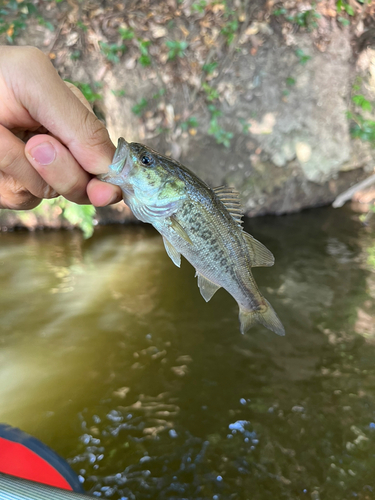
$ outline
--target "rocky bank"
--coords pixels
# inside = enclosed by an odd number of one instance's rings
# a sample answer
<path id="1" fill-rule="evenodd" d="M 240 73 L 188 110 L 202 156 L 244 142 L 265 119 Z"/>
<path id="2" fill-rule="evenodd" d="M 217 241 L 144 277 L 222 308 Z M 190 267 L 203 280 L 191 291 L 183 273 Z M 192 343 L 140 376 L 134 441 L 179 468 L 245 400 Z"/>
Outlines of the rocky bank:
<path id="1" fill-rule="evenodd" d="M 46 8 L 45 17 L 55 24 L 55 31 L 49 31 L 32 21 L 16 43 L 35 45 L 48 54 L 63 78 L 88 84 L 97 89 L 98 99 L 93 98 L 95 112 L 105 121 L 114 143 L 120 135 L 131 141 L 143 142 L 165 154 L 175 157 L 212 186 L 227 184 L 239 189 L 246 215 L 281 214 L 330 203 L 343 191 L 373 172 L 375 153 L 371 143 L 353 137 L 350 130 L 355 113 L 367 120 L 373 119 L 371 105 L 364 110 L 352 96 L 360 95 L 369 103 L 375 100 L 375 52 L 369 43 L 359 50 L 357 41 L 369 28 L 361 10 L 348 26 L 339 21 L 335 2 L 319 2 L 313 26 L 299 26 L 286 18 L 288 12 L 294 15 L 312 8 L 299 2 L 282 2 L 287 13 L 275 15 L 277 4 L 270 2 L 238 2 L 237 26 L 230 44 L 223 35 L 225 27 L 234 16 L 225 12 L 226 4 L 200 2 L 201 10 L 193 10 L 197 2 L 185 1 L 181 3 L 150 4 L 147 12 L 143 9 L 145 2 L 131 3 L 126 8 L 93 1 L 92 6 L 65 2 Z M 130 216 L 120 205 L 109 209 L 98 209 L 98 222 L 121 221 Z M 43 225 L 43 218 L 26 221 L 2 212 L 0 224 Z M 172 58 L 165 41 L 187 41 L 179 54 Z M 112 52 L 115 57 L 111 61 L 104 47 L 126 47 Z M 142 53 L 149 58 L 149 64 L 142 64 Z M 127 29 L 128 39 L 119 38 Z M 51 216 L 44 223 L 51 226 Z"/>

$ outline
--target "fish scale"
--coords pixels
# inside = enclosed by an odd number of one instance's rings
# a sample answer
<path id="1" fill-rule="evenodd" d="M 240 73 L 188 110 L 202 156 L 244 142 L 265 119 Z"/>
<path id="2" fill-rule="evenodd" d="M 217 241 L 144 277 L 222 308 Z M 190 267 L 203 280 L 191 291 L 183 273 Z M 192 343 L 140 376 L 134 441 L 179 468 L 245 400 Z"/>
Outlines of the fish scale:
<path id="1" fill-rule="evenodd" d="M 270 251 L 242 229 L 242 215 L 238 195 L 234 189 L 223 186 L 212 189 L 180 163 L 138 143 L 128 143 L 120 137 L 116 152 L 107 173 L 99 176 L 100 180 L 117 185 L 122 189 L 125 201 L 138 219 L 152 224 L 163 237 L 166 250 L 173 262 L 179 267 L 182 254 L 196 269 L 200 292 L 206 301 L 210 300 L 216 291 L 223 286 L 235 299 L 239 306 L 240 329 L 243 334 L 257 321 L 279 335 L 285 335 L 283 326 L 269 302 L 261 295 L 251 272 L 251 267 L 274 265 L 274 258 Z"/>

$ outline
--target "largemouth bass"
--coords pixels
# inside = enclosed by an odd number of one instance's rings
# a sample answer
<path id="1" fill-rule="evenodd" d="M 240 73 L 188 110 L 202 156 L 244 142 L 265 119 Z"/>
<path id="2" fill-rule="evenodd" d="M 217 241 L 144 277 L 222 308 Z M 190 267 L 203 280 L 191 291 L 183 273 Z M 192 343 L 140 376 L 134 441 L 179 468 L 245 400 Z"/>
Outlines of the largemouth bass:
<path id="1" fill-rule="evenodd" d="M 122 189 L 124 200 L 138 219 L 153 225 L 162 236 L 167 253 L 176 266 L 180 267 L 181 254 L 193 265 L 196 270 L 200 292 L 205 300 L 209 301 L 217 290 L 222 287 L 232 295 L 239 305 L 240 333 L 245 333 L 257 321 L 280 336 L 285 334 L 284 328 L 272 307 L 259 291 L 251 272 L 251 267 L 272 266 L 274 262 L 273 254 L 262 244 L 242 229 L 241 222 L 242 215 L 238 195 L 233 189 L 225 187 L 212 189 L 180 163 L 138 143 L 128 143 L 120 137 L 114 157 L 107 174 L 102 174 L 98 179 L 118 186 Z"/>

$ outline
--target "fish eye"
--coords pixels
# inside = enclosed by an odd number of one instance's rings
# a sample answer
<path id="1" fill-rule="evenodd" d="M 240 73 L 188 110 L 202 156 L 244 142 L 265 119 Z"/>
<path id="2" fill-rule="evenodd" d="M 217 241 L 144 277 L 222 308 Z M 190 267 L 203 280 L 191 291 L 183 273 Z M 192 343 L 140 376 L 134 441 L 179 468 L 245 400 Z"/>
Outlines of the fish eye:
<path id="1" fill-rule="evenodd" d="M 149 155 L 144 155 L 141 157 L 141 161 L 143 165 L 149 165 L 151 164 L 153 160 L 152 159 Z"/>

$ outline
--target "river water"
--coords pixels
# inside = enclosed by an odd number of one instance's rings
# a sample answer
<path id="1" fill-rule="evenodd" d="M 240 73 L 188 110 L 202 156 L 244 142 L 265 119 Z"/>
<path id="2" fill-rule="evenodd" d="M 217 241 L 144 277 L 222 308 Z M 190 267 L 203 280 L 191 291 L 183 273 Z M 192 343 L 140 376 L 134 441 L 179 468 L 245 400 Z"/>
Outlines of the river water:
<path id="1" fill-rule="evenodd" d="M 0 421 L 16 426 L 44 441 L 68 461 L 81 478 L 86 491 L 105 498 L 134 500 L 153 499 L 273 499 L 375 499 L 375 230 L 363 227 L 351 210 L 323 208 L 283 217 L 265 217 L 246 221 L 245 227 L 275 254 L 275 267 L 254 269 L 256 280 L 282 321 L 288 334 L 281 339 L 260 325 L 243 337 L 239 332 L 237 303 L 222 289 L 206 304 L 199 292 L 192 267 L 184 260 L 181 269 L 175 267 L 165 252 L 161 238 L 150 226 L 98 227 L 90 241 L 84 241 L 79 232 L 0 233 Z"/>

